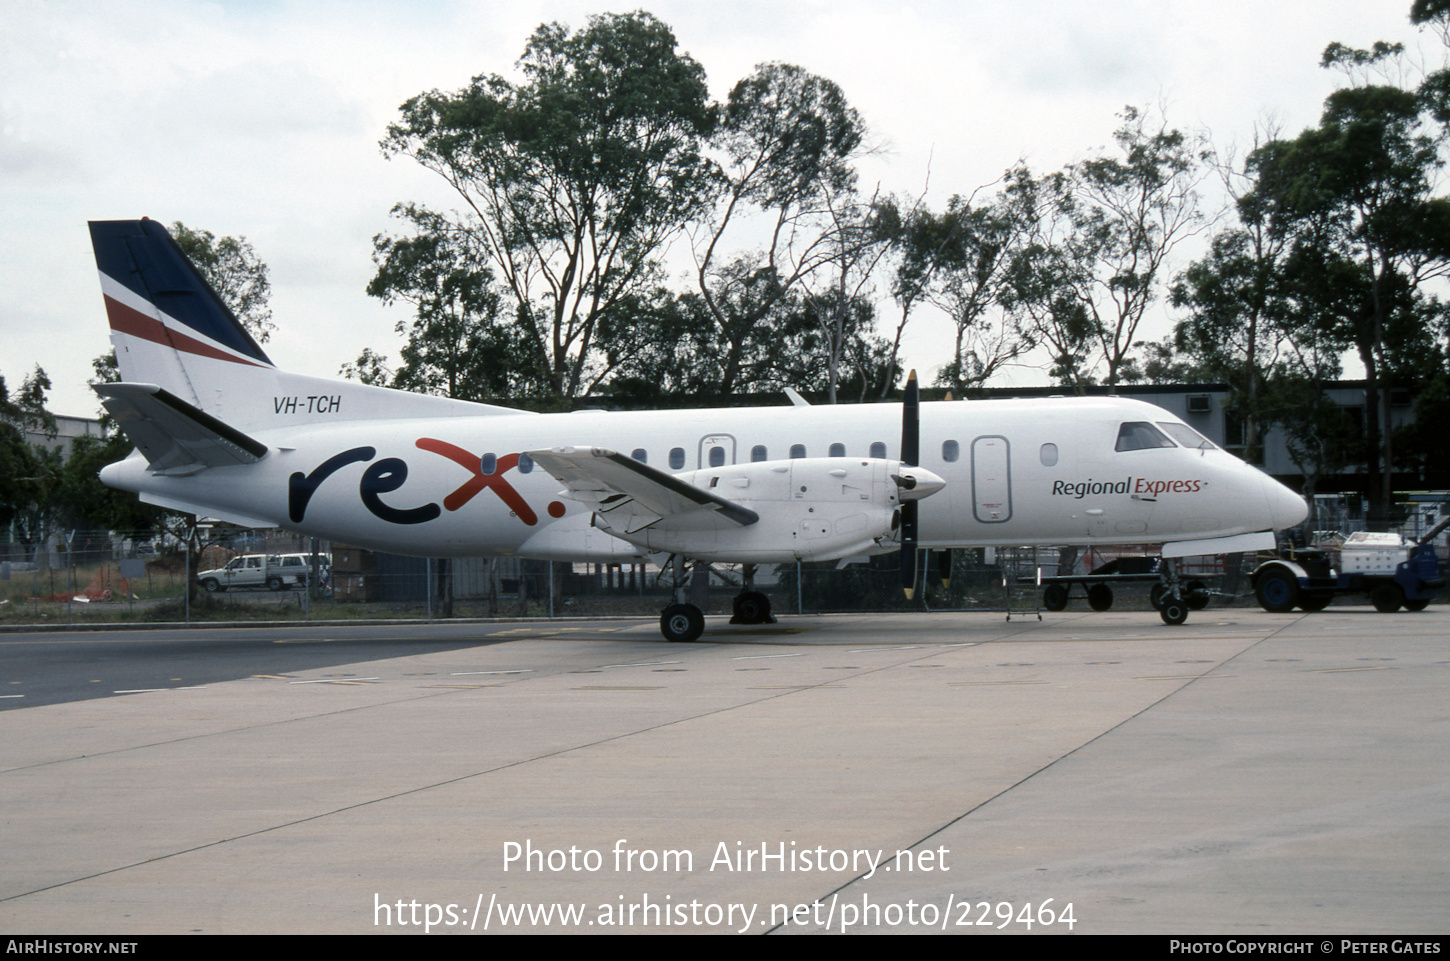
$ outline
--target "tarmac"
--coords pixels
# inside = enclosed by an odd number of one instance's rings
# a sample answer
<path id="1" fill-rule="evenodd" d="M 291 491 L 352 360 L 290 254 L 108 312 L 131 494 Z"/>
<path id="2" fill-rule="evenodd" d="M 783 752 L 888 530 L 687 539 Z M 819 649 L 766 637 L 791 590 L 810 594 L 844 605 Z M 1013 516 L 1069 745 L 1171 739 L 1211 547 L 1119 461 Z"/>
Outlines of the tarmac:
<path id="1" fill-rule="evenodd" d="M 1171 628 L 1151 612 L 1049 613 L 1041 620 L 981 613 L 786 617 L 770 627 L 731 627 L 712 617 L 700 643 L 667 645 L 649 619 L 578 625 L 536 621 L 479 628 L 491 645 L 410 655 L 405 641 L 428 627 L 399 628 L 399 656 L 344 666 L 0 712 L 0 929 L 10 934 L 664 932 L 819 933 L 1450 934 L 1450 606 L 1419 613 L 1379 614 L 1364 606 L 1297 616 L 1212 607 Z"/>

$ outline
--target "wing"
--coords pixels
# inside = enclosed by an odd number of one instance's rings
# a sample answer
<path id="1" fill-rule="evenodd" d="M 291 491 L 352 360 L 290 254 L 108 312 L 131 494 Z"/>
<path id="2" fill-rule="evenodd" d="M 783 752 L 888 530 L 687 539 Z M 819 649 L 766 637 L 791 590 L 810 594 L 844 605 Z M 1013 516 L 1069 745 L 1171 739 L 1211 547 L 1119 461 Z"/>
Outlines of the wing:
<path id="1" fill-rule="evenodd" d="M 593 508 L 604 528 L 625 536 L 656 525 L 680 529 L 716 530 L 750 526 L 760 519 L 755 512 L 665 472 L 608 449 L 563 447 L 527 453 L 530 458 L 566 486 L 568 496 Z"/>
<path id="2" fill-rule="evenodd" d="M 95 385 L 95 389 L 121 429 L 146 458 L 151 472 L 178 475 L 192 474 L 208 467 L 231 466 L 254 463 L 267 453 L 267 446 L 154 385 L 121 382 Z"/>

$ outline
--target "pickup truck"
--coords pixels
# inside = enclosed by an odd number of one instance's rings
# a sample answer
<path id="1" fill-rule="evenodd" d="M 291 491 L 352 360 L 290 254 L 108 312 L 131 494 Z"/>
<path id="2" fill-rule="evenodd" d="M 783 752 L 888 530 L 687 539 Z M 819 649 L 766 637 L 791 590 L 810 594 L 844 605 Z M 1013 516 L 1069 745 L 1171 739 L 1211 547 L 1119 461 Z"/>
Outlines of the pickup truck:
<path id="1" fill-rule="evenodd" d="M 306 583 L 306 570 L 296 565 L 285 565 L 279 556 L 255 554 L 236 557 L 223 568 L 202 571 L 198 573 L 197 580 L 201 587 L 210 593 L 236 588 L 278 591 L 304 587 Z"/>

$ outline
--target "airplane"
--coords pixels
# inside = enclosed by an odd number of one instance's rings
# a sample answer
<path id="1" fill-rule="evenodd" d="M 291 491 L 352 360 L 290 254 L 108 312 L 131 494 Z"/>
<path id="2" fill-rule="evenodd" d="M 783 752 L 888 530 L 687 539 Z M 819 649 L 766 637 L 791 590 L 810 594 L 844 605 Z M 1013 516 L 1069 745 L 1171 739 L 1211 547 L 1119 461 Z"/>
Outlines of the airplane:
<path id="1" fill-rule="evenodd" d="M 380 551 L 434 557 L 501 555 L 576 562 L 638 562 L 648 558 L 674 569 L 675 594 L 660 618 L 665 639 L 692 642 L 705 630 L 704 615 L 684 596 L 685 563 L 771 564 L 842 559 L 899 551 L 907 597 L 918 583 L 918 551 L 987 546 L 1164 544 L 1157 606 L 1166 624 L 1186 621 L 1190 597 L 1174 562 L 1181 557 L 1274 548 L 1275 533 L 1307 517 L 1305 501 L 1268 476 L 1216 446 L 1161 407 L 1116 397 L 920 402 L 914 371 L 900 405 L 810 406 L 789 390 L 791 406 L 631 412 L 534 413 L 286 372 L 273 363 L 155 220 L 91 222 L 90 228 L 121 381 L 95 387 L 136 451 L 101 471 L 102 482 L 162 507 L 254 527 L 275 527 Z M 769 620 L 769 601 L 748 583 L 735 608 L 748 621 Z"/>

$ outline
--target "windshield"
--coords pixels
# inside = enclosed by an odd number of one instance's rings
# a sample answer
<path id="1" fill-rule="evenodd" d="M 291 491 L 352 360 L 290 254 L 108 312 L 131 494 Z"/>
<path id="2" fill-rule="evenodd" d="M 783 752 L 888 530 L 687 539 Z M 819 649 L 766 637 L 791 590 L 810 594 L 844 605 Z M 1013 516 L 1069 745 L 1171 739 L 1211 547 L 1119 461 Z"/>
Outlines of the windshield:
<path id="1" fill-rule="evenodd" d="M 1177 446 L 1170 439 L 1149 422 L 1126 422 L 1121 425 L 1115 448 L 1118 452 Z"/>
<path id="2" fill-rule="evenodd" d="M 1218 449 L 1213 443 L 1193 429 L 1184 424 L 1172 422 L 1159 422 L 1158 426 L 1162 428 L 1181 446 L 1192 449 Z"/>

